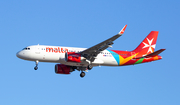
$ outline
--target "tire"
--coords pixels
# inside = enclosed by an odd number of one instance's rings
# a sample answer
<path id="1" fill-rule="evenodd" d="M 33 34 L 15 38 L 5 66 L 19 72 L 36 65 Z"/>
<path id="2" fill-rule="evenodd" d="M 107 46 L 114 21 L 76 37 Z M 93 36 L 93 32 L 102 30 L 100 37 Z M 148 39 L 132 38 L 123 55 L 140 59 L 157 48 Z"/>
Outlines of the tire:
<path id="1" fill-rule="evenodd" d="M 88 70 L 90 70 L 94 67 L 91 65 L 92 64 L 88 65 L 87 69 L 88 67 Z"/>
<path id="2" fill-rule="evenodd" d="M 37 70 L 38 69 L 37 65 L 35 68 L 34 66 L 34 70 Z"/>
<path id="3" fill-rule="evenodd" d="M 85 73 L 83 72 L 81 72 L 80 77 L 82 77 L 82 79 L 85 75 Z"/>

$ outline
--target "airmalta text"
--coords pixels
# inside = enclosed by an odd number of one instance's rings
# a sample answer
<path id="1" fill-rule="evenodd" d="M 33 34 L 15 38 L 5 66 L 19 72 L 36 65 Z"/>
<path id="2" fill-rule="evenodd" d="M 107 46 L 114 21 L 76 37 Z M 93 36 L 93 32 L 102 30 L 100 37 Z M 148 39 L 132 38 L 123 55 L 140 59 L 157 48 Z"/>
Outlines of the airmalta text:
<path id="1" fill-rule="evenodd" d="M 66 48 L 59 48 L 61 47 L 54 48 L 50 47 L 46 47 L 46 52 L 52 52 L 59 53 L 63 53 L 68 52 L 68 49 Z"/>

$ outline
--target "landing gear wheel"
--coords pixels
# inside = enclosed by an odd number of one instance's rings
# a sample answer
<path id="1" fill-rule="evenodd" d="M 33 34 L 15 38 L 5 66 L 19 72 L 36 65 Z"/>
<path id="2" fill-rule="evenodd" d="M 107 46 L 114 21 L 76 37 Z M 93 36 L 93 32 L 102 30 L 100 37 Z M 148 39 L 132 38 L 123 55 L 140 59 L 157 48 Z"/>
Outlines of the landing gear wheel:
<path id="1" fill-rule="evenodd" d="M 91 70 L 93 67 L 90 63 L 87 68 L 89 69 L 87 70 Z"/>
<path id="2" fill-rule="evenodd" d="M 36 65 L 34 68 L 34 70 L 37 70 L 38 69 L 38 65 L 39 61 L 37 60 L 35 61 Z"/>
<path id="3" fill-rule="evenodd" d="M 82 79 L 85 75 L 85 73 L 83 72 L 81 72 L 80 77 L 82 77 Z"/>
<path id="4" fill-rule="evenodd" d="M 39 68 L 36 66 L 35 65 L 34 70 L 37 70 Z"/>

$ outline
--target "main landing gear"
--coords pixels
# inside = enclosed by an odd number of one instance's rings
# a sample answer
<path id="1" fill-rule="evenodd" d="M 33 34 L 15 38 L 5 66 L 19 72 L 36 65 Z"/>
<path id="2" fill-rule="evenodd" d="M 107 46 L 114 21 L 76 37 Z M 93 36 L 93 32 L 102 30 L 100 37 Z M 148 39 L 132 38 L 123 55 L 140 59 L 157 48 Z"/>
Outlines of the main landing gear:
<path id="1" fill-rule="evenodd" d="M 87 68 L 89 70 L 91 70 L 93 67 L 90 63 Z"/>
<path id="2" fill-rule="evenodd" d="M 35 65 L 34 70 L 37 70 L 38 69 L 38 65 L 39 61 L 38 60 L 34 61 L 36 62 L 36 67 Z"/>
<path id="3" fill-rule="evenodd" d="M 80 72 L 81 69 L 82 73 L 81 71 L 80 76 L 82 79 L 85 75 L 85 72 L 84 71 L 90 70 L 94 67 L 90 64 L 86 67 L 82 67 L 78 68 Z"/>
<path id="4" fill-rule="evenodd" d="M 85 76 L 85 72 L 81 72 L 80 77 L 84 78 L 83 77 Z"/>

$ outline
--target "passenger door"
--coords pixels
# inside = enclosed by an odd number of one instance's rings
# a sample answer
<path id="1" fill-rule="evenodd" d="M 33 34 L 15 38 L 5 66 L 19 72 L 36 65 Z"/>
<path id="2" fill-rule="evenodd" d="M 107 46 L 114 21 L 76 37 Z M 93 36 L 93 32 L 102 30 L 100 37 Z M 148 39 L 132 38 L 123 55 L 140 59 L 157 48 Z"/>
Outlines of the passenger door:
<path id="1" fill-rule="evenodd" d="M 35 52 L 36 54 L 40 54 L 40 47 L 38 46 L 36 46 Z"/>

